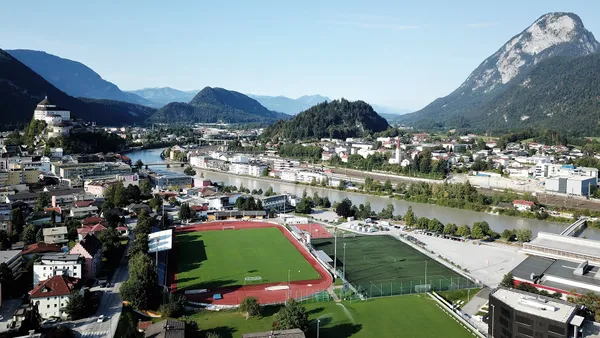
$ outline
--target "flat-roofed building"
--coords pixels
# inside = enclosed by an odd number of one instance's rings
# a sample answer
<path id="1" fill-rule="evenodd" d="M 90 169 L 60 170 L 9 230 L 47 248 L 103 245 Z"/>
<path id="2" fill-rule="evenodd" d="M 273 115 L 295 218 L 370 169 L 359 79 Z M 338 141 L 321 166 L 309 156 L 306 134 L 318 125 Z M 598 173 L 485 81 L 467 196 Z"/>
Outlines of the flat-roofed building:
<path id="1" fill-rule="evenodd" d="M 83 272 L 83 257 L 78 254 L 67 254 L 60 252 L 56 253 L 47 253 L 42 255 L 40 261 L 35 263 L 33 267 L 33 286 L 35 287 L 38 283 L 46 280 L 58 275 L 63 275 L 76 278 L 82 278 Z"/>
<path id="2" fill-rule="evenodd" d="M 562 259 L 579 262 L 587 261 L 591 263 L 600 264 L 600 241 L 567 236 L 543 232 L 539 232 L 537 237 L 530 242 L 524 243 L 522 251 L 529 254 L 557 259 Z"/>
<path id="3" fill-rule="evenodd" d="M 68 235 L 68 230 L 66 226 L 59 226 L 61 227 L 45 228 L 43 229 L 44 243 L 49 244 L 63 244 L 68 242 L 67 233 Z"/>
<path id="4" fill-rule="evenodd" d="M 532 337 L 563 338 L 577 337 L 577 333 L 582 326 L 584 318 L 577 315 L 579 307 L 575 304 L 518 290 L 500 287 L 489 294 L 489 316 L 488 333 L 493 337 L 499 338 L 520 337 Z"/>

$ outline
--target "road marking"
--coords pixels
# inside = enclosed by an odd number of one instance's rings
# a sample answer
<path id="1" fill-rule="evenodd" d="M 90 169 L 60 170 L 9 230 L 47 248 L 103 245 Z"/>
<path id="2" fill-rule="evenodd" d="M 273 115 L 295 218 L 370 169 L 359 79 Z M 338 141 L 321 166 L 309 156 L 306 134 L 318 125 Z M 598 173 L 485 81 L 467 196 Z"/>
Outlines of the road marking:
<path id="1" fill-rule="evenodd" d="M 81 333 L 81 337 L 102 337 L 108 335 L 109 331 L 86 331 L 88 332 L 83 332 Z"/>

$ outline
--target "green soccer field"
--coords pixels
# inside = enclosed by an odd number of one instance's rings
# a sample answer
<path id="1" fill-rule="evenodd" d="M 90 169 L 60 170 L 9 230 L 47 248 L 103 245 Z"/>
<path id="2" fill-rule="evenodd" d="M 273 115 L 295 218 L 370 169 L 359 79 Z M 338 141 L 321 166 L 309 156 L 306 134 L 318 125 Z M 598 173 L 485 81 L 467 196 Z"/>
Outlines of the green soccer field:
<path id="1" fill-rule="evenodd" d="M 204 231 L 177 234 L 175 246 L 177 258 L 177 289 L 198 289 L 279 282 L 286 282 L 288 278 L 288 269 L 291 281 L 320 279 L 319 274 L 285 236 L 276 228 Z M 247 283 L 244 278 L 260 276 L 262 280 L 258 282 Z"/>
<path id="2" fill-rule="evenodd" d="M 346 266 L 345 271 L 348 281 L 367 296 L 374 297 L 425 292 L 429 290 L 441 291 L 474 287 L 473 283 L 429 257 L 390 236 L 357 236 L 353 237 L 338 237 L 337 250 L 337 270 L 343 270 L 344 260 L 344 243 L 346 243 Z M 315 249 L 324 251 L 334 259 L 334 239 L 313 239 L 312 244 Z"/>
<path id="3" fill-rule="evenodd" d="M 305 337 L 312 338 L 317 337 L 317 320 L 320 321 L 319 337 L 338 338 L 363 338 L 429 337 L 462 338 L 474 337 L 471 333 L 461 326 L 452 318 L 437 307 L 435 302 L 427 296 L 409 296 L 378 298 L 365 301 L 335 303 L 331 302 L 305 304 L 309 317 L 309 327 Z M 275 318 L 274 314 L 280 308 L 273 306 L 263 308 L 262 316 L 246 319 L 244 315 L 238 311 L 202 311 L 191 316 L 198 324 L 202 331 L 201 336 L 211 332 L 219 334 L 223 338 L 238 338 L 247 333 L 270 331 Z"/>

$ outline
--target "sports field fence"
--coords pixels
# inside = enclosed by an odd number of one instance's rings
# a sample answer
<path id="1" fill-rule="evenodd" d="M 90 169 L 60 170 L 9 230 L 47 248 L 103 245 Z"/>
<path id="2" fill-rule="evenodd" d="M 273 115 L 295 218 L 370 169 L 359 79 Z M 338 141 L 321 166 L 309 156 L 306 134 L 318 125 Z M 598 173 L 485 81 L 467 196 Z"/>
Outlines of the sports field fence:
<path id="1" fill-rule="evenodd" d="M 464 277 L 447 277 L 439 275 L 428 277 L 425 281 L 425 278 L 417 279 L 413 278 L 369 281 L 369 283 L 361 285 L 357 287 L 363 295 L 369 298 L 424 293 L 432 291 L 438 292 L 479 287 L 479 285 Z"/>

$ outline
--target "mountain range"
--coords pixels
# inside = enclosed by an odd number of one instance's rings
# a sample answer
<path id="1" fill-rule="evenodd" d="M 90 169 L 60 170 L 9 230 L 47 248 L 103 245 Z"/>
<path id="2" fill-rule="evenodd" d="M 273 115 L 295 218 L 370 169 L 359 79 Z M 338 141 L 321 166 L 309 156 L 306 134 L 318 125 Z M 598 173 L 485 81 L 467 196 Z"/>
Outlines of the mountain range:
<path id="1" fill-rule="evenodd" d="M 284 120 L 278 121 L 266 129 L 262 136 L 266 139 L 271 139 L 282 138 L 292 140 L 299 140 L 329 138 L 336 138 L 359 137 L 374 132 L 379 132 L 387 129 L 389 125 L 385 119 L 376 113 L 370 105 L 362 101 L 357 101 L 351 102 L 342 98 L 338 100 L 328 101 L 318 104 L 296 115 L 289 120 Z"/>
<path id="2" fill-rule="evenodd" d="M 257 101 L 241 93 L 220 88 L 205 87 L 192 98 L 188 103 L 178 102 L 172 102 L 159 109 L 156 113 L 149 118 L 150 122 L 171 123 L 215 123 L 219 122 L 228 123 L 272 123 L 280 119 L 286 119 L 290 117 L 289 115 L 268 110 Z"/>
<path id="3" fill-rule="evenodd" d="M 129 91 L 129 93 L 137 95 L 147 100 L 160 107 L 172 102 L 188 102 L 201 90 L 194 90 L 184 91 L 168 87 L 163 87 L 159 88 L 147 88 L 136 90 Z"/>
<path id="4" fill-rule="evenodd" d="M 443 129 L 460 128 L 487 131 L 501 131 L 532 127 L 559 129 L 576 133 L 598 133 L 599 129 L 598 77 L 600 70 L 597 60 L 600 45 L 578 16 L 572 13 L 557 12 L 543 15 L 527 28 L 509 40 L 496 52 L 481 63 L 456 90 L 445 97 L 437 99 L 419 111 L 403 116 L 398 120 L 402 123 L 426 129 L 437 128 Z M 580 125 L 568 121 L 589 121 Z"/>
<path id="5" fill-rule="evenodd" d="M 155 106 L 154 103 L 135 94 L 122 91 L 114 84 L 104 79 L 89 67 L 79 62 L 64 58 L 41 51 L 19 49 L 15 50 L 6 50 L 9 54 L 37 73 L 49 82 L 62 91 L 73 97 L 82 97 L 94 99 L 105 99 L 121 101 L 149 106 Z"/>
<path id="6" fill-rule="evenodd" d="M 22 124 L 31 120 L 36 104 L 46 97 L 53 103 L 71 110 L 72 116 L 105 125 L 113 125 L 134 124 L 142 122 L 156 111 L 154 108 L 113 100 L 80 99 L 70 96 L 54 86 L 37 73 L 5 51 L 0 49 L 0 121 L 2 121 L 2 129 L 6 129 L 12 125 Z"/>

